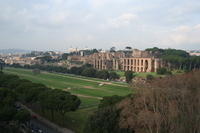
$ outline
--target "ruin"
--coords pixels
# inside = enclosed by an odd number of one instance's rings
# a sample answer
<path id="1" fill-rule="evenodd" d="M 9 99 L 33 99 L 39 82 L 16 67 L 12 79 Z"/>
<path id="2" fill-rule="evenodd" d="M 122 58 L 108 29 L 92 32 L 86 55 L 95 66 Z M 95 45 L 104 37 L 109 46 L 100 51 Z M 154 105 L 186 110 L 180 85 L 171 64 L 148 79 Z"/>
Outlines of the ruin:
<path id="1" fill-rule="evenodd" d="M 162 60 L 158 57 L 159 56 L 151 53 L 152 52 L 147 51 L 143 51 L 136 49 L 135 48 L 132 52 L 132 55 L 127 56 L 127 55 L 124 51 L 118 52 L 108 52 L 96 53 L 90 56 L 89 58 L 91 58 L 93 67 L 96 69 L 101 70 L 118 70 L 139 72 L 155 72 L 160 68 L 162 67 Z"/>

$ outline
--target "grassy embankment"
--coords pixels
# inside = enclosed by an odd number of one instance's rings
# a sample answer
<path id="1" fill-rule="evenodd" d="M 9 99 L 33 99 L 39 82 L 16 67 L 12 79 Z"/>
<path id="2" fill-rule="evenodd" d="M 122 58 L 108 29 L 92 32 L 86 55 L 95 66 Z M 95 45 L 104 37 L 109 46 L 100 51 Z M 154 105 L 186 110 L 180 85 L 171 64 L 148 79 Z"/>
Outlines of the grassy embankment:
<path id="1" fill-rule="evenodd" d="M 138 77 L 146 78 L 147 75 L 152 75 L 154 77 L 163 77 L 167 75 L 160 75 L 155 72 L 145 72 L 147 73 L 143 72 L 139 72 L 141 73 L 134 73 L 135 76 Z M 182 74 L 185 72 L 182 70 L 173 70 L 172 73 L 173 75 Z M 125 77 L 124 74 L 126 72 L 122 71 L 114 71 L 121 77 Z"/>
<path id="2" fill-rule="evenodd" d="M 33 74 L 31 70 L 12 68 L 5 68 L 4 72 L 17 75 L 21 78 L 31 80 L 32 82 L 45 84 L 45 85 L 54 89 L 54 88 L 61 89 L 68 91 L 75 95 L 76 95 L 80 98 L 82 103 L 80 107 L 77 111 L 73 112 L 68 112 L 66 115 L 66 121 L 64 125 L 69 128 L 77 132 L 77 133 L 81 133 L 85 123 L 88 117 L 97 107 L 101 98 L 105 96 L 109 96 L 116 95 L 124 96 L 129 94 L 133 92 L 130 90 L 127 84 L 118 83 L 116 82 L 109 82 L 104 80 L 78 76 L 70 75 L 59 74 L 55 73 L 41 72 L 41 74 L 35 75 Z M 59 118 L 60 120 L 59 115 L 55 121 L 60 124 Z M 99 84 L 103 84 L 102 86 Z"/>

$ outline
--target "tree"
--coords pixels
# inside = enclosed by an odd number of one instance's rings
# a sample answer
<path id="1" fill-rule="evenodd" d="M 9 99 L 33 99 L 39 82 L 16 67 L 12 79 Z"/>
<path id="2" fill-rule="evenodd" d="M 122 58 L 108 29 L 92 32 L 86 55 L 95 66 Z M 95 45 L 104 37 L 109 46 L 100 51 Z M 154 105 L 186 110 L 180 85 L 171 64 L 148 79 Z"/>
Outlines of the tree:
<path id="1" fill-rule="evenodd" d="M 131 71 L 126 71 L 125 74 L 126 82 L 129 83 L 131 82 L 134 76 L 133 77 L 133 72 Z"/>
<path id="2" fill-rule="evenodd" d="M 106 70 L 102 70 L 98 72 L 97 73 L 97 77 L 105 80 L 108 79 L 109 79 L 109 72 Z"/>
<path id="3" fill-rule="evenodd" d="M 52 56 L 51 56 L 47 54 L 47 55 L 40 57 L 35 58 L 41 60 L 42 63 L 50 62 L 53 61 Z"/>
<path id="4" fill-rule="evenodd" d="M 96 77 L 97 70 L 93 68 L 86 68 L 82 71 L 81 75 L 88 77 Z"/>
<path id="5" fill-rule="evenodd" d="M 43 113 L 45 113 L 45 111 L 50 111 L 51 113 L 51 119 L 54 120 L 54 116 L 56 109 L 57 111 L 58 102 L 57 98 L 56 93 L 57 90 L 46 90 L 48 91 L 44 91 L 40 94 L 39 98 L 39 102 Z"/>
<path id="6" fill-rule="evenodd" d="M 73 111 L 74 111 L 79 108 L 79 106 L 81 103 L 80 99 L 76 96 L 75 95 L 71 95 L 71 94 L 64 91 L 59 91 L 61 92 L 57 95 L 58 99 L 57 104 L 58 104 L 57 106 L 58 112 L 62 115 L 63 121 L 64 123 L 64 120 L 66 112 Z"/>
<path id="7" fill-rule="evenodd" d="M 120 77 L 117 73 L 112 71 L 112 72 L 109 73 L 109 79 L 111 80 L 115 80 L 120 78 Z"/>
<path id="8" fill-rule="evenodd" d="M 83 69 L 82 67 L 72 67 L 69 72 L 73 74 L 81 75 L 80 74 L 82 73 Z"/>
<path id="9" fill-rule="evenodd" d="M 0 60 L 0 72 L 4 71 L 3 70 L 3 66 L 4 68 L 5 63 L 1 58 Z"/>
<path id="10" fill-rule="evenodd" d="M 8 89 L 4 88 L 0 88 L 0 123 L 3 122 L 7 122 L 13 120 L 14 115 L 16 114 L 16 110 L 14 106 L 15 100 L 16 102 L 16 97 L 15 93 Z"/>
<path id="11" fill-rule="evenodd" d="M 64 119 L 65 113 L 71 111 L 75 111 L 79 106 L 81 102 L 79 98 L 76 96 L 72 95 L 68 92 L 57 89 L 52 90 L 42 91 L 44 92 L 40 94 L 40 99 L 39 101 L 44 114 L 44 110 L 50 110 L 51 114 L 52 120 L 54 120 L 54 116 L 55 112 L 59 112 L 62 116 L 63 120 Z"/>
<path id="12" fill-rule="evenodd" d="M 131 50 L 132 48 L 133 47 L 127 46 L 126 45 L 125 49 Z"/>
<path id="13" fill-rule="evenodd" d="M 66 53 L 62 54 L 62 58 L 61 56 L 62 60 L 67 60 L 69 55 L 68 53 Z"/>
<path id="14" fill-rule="evenodd" d="M 149 81 L 154 79 L 154 76 L 150 74 L 149 73 L 146 77 L 147 80 Z"/>
<path id="15" fill-rule="evenodd" d="M 22 109 L 18 111 L 15 116 L 15 120 L 19 121 L 20 123 L 24 123 L 30 120 L 31 119 L 31 115 L 30 114 L 27 110 L 23 109 Z"/>
<path id="16" fill-rule="evenodd" d="M 199 90 L 200 82 L 200 71 L 196 71 L 182 75 L 178 75 L 168 78 L 168 77 L 157 79 L 147 83 L 140 86 L 136 86 L 136 93 L 129 98 L 125 99 L 120 103 L 118 105 L 119 109 L 121 109 L 120 116 L 119 124 L 121 128 L 127 128 L 138 133 L 198 133 L 200 130 L 200 121 L 199 117 L 200 109 L 200 88 Z"/>
<path id="17" fill-rule="evenodd" d="M 110 50 L 110 52 L 116 52 L 116 48 L 115 47 L 111 47 Z"/>
<path id="18" fill-rule="evenodd" d="M 97 107 L 102 108 L 113 106 L 117 103 L 121 101 L 121 100 L 125 98 L 121 96 L 114 95 L 114 96 L 107 97 L 103 97 L 103 98 L 100 102 L 99 106 Z"/>
<path id="19" fill-rule="evenodd" d="M 86 133 L 132 133 L 130 131 L 119 127 L 119 121 L 120 111 L 115 105 L 123 99 L 124 99 L 124 97 L 118 96 L 113 96 L 109 97 L 104 97 L 103 100 L 101 100 L 97 111 L 92 114 L 89 118 L 86 124 L 84 131 Z"/>
<path id="20" fill-rule="evenodd" d="M 170 72 L 165 68 L 160 68 L 157 70 L 157 74 L 163 75 L 167 74 L 171 74 L 171 72 Z"/>
<path id="21" fill-rule="evenodd" d="M 109 108 L 104 108 L 99 110 L 92 115 L 90 117 L 87 124 L 86 125 L 85 129 L 84 130 L 85 133 L 121 133 L 119 127 L 117 123 L 118 123 L 119 115 L 119 110 L 115 109 L 117 108 L 111 107 L 107 107 Z"/>

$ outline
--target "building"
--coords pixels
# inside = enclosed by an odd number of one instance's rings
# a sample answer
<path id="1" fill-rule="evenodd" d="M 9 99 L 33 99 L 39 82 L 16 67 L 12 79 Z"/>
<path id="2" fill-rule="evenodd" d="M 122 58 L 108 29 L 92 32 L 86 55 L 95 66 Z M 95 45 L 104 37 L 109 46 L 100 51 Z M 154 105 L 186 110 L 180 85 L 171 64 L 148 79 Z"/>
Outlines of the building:
<path id="1" fill-rule="evenodd" d="M 133 57 L 129 58 L 123 58 L 122 69 L 122 70 L 127 71 L 142 72 L 156 72 L 159 67 L 160 69 L 161 65 L 161 60 L 158 58 L 144 58 L 136 57 Z"/>
<path id="2" fill-rule="evenodd" d="M 94 68 L 98 69 L 99 70 L 120 70 L 121 68 L 120 69 L 121 64 L 121 60 L 120 59 L 125 57 L 125 54 L 122 52 L 99 52 L 101 53 L 96 53 L 90 56 L 92 57 L 89 58 L 92 58 L 93 62 L 92 64 Z"/>
<path id="3" fill-rule="evenodd" d="M 152 54 L 151 52 L 147 51 L 143 51 L 136 49 L 132 50 L 132 55 L 128 54 L 128 55 L 124 52 L 123 51 L 117 52 L 108 52 L 96 53 L 90 56 L 89 58 L 93 61 L 92 64 L 95 69 L 102 70 L 118 70 L 139 72 L 155 72 L 160 68 L 162 67 L 162 61 L 159 57 L 159 54 Z"/>

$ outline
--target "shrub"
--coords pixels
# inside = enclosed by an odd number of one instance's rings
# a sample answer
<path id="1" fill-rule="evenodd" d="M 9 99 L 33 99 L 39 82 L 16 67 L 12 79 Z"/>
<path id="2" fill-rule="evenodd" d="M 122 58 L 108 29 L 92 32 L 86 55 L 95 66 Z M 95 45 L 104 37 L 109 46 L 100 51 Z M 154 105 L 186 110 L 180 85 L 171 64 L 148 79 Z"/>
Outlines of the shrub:
<path id="1" fill-rule="evenodd" d="M 126 71 L 125 74 L 126 82 L 129 83 L 131 82 L 134 76 L 133 77 L 133 72 L 131 71 Z"/>
<path id="2" fill-rule="evenodd" d="M 157 74 L 164 75 L 168 73 L 166 72 L 168 72 L 166 68 L 160 68 L 157 70 Z"/>
<path id="3" fill-rule="evenodd" d="M 146 77 L 147 80 L 153 80 L 154 78 L 154 76 L 150 74 L 149 73 Z"/>

